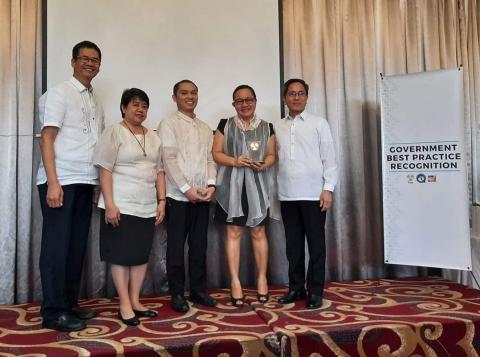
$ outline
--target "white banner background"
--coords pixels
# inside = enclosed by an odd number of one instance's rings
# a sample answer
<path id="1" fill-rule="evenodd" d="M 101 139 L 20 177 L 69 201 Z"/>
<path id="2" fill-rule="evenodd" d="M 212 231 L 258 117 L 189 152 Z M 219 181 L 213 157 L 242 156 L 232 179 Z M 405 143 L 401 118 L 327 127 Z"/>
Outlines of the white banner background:
<path id="1" fill-rule="evenodd" d="M 384 232 L 385 263 L 471 270 L 471 256 L 468 211 L 468 192 L 465 156 L 463 110 L 463 69 L 452 69 L 397 76 L 385 76 L 382 81 L 382 137 Z"/>

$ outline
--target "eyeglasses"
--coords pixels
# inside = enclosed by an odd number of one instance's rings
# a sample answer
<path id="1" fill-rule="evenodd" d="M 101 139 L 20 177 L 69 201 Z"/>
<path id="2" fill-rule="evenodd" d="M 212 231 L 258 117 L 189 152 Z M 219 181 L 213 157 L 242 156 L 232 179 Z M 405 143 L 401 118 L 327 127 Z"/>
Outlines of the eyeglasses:
<path id="1" fill-rule="evenodd" d="M 78 56 L 76 59 L 80 61 L 83 64 L 88 64 L 88 62 L 90 62 L 94 65 L 99 65 L 101 61 L 97 58 L 93 58 L 85 56 Z"/>
<path id="2" fill-rule="evenodd" d="M 293 91 L 289 91 L 288 93 L 287 91 L 287 96 L 290 97 L 305 97 L 307 95 L 305 91 L 299 91 L 297 92 Z"/>
<path id="3" fill-rule="evenodd" d="M 237 106 L 240 105 L 245 104 L 249 105 L 254 103 L 255 101 L 256 103 L 256 98 L 250 97 L 249 98 L 239 99 L 237 99 L 233 101 L 233 105 Z"/>

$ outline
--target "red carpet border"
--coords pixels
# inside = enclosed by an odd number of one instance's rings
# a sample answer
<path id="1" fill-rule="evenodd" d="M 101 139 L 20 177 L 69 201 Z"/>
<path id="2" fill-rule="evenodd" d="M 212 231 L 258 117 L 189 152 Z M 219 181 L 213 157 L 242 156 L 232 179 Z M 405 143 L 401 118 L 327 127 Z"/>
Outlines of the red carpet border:
<path id="1" fill-rule="evenodd" d="M 98 317 L 89 321 L 87 330 L 65 333 L 42 329 L 38 303 L 0 307 L 0 356 L 179 356 L 222 356 L 326 356 L 477 356 L 480 349 L 480 291 L 439 278 L 411 278 L 395 280 L 369 280 L 326 284 L 323 306 L 316 310 L 305 310 L 305 300 L 283 306 L 275 302 L 287 289 L 270 287 L 270 302 L 264 305 L 255 301 L 256 290 L 245 289 L 247 305 L 236 309 L 230 305 L 228 290 L 217 290 L 212 293 L 220 302 L 216 308 L 205 308 L 194 304 L 187 314 L 176 313 L 171 309 L 168 296 L 141 299 L 147 306 L 160 312 L 156 319 L 144 319 L 139 327 L 128 327 L 117 320 L 118 300 L 94 299 L 82 301 L 81 305 L 95 309 Z"/>

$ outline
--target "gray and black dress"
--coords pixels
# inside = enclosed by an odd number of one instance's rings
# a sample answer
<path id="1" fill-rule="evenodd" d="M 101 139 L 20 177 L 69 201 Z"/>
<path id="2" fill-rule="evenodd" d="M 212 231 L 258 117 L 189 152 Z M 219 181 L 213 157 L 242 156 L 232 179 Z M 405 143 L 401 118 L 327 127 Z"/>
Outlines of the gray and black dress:
<path id="1" fill-rule="evenodd" d="M 224 223 L 233 225 L 255 227 L 253 226 L 265 225 L 271 203 L 269 197 L 269 193 L 273 176 L 270 170 L 259 172 L 247 167 L 220 166 L 218 170 L 216 191 L 215 196 L 217 201 L 214 220 L 219 223 Z M 268 140 L 274 133 L 272 124 L 254 116 L 251 127 L 245 130 L 241 127 L 241 119 L 237 117 L 220 120 L 217 130 L 224 135 L 224 153 L 229 156 L 236 157 L 243 155 L 248 156 L 247 143 L 256 142 L 260 144 L 261 157 L 265 157 Z"/>

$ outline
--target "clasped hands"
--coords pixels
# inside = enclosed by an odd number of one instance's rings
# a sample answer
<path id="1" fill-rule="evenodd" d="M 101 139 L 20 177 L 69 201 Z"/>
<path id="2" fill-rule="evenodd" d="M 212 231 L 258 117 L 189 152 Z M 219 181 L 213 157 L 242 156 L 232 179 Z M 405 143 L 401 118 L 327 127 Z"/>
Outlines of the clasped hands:
<path id="1" fill-rule="evenodd" d="M 210 202 L 212 199 L 215 191 L 215 187 L 210 187 L 202 189 L 196 187 L 192 187 L 187 191 L 186 190 L 185 195 L 190 202 Z"/>

